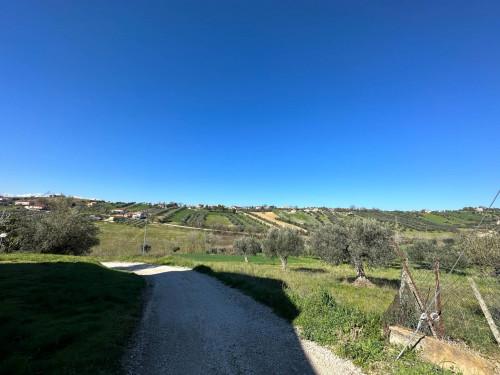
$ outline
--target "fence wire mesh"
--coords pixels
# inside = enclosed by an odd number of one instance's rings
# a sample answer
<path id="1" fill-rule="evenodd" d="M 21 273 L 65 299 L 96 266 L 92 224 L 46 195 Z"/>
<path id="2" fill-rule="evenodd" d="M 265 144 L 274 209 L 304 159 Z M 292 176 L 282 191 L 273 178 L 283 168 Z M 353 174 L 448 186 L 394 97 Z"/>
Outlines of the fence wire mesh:
<path id="1" fill-rule="evenodd" d="M 402 269 L 401 286 L 393 302 L 385 314 L 384 319 L 387 325 L 397 325 L 416 330 L 421 319 L 420 331 L 480 354 L 496 361 L 500 361 L 500 337 L 495 338 L 495 328 L 500 330 L 500 232 L 496 230 L 488 230 L 474 235 L 467 250 L 451 273 L 449 273 L 455 263 L 457 256 L 463 248 L 465 236 L 436 240 L 416 240 L 411 243 L 401 244 L 401 252 L 408 271 L 406 272 L 401 261 Z M 421 314 L 427 309 L 429 314 L 425 317 Z M 441 291 L 435 299 L 438 286 Z"/>

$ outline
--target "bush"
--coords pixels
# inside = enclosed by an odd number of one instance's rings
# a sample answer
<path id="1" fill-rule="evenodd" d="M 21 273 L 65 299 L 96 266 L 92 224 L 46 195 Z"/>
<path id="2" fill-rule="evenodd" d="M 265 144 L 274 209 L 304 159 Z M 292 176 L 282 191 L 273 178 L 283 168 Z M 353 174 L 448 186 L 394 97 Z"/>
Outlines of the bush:
<path id="1" fill-rule="evenodd" d="M 87 214 L 80 213 L 77 207 L 72 207 L 72 201 L 67 198 L 59 198 L 51 203 L 51 212 L 36 212 L 18 211 L 11 213 L 0 225 L 0 231 L 8 234 L 4 241 L 4 252 L 26 252 L 71 255 L 84 255 L 90 253 L 92 247 L 100 243 L 98 236 L 99 229 L 93 222 Z"/>
<path id="2" fill-rule="evenodd" d="M 139 247 L 140 251 L 145 253 L 149 252 L 151 249 L 151 245 L 143 243 L 141 243 Z"/>

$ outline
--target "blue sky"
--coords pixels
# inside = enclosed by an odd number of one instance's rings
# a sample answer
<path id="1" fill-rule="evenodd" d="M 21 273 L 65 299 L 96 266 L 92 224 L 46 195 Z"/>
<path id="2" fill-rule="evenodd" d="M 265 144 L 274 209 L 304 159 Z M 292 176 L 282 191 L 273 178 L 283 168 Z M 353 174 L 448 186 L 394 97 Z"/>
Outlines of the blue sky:
<path id="1" fill-rule="evenodd" d="M 488 204 L 500 187 L 500 22 L 499 1 L 420 1 L 144 1 L 4 1 L 0 3 L 0 156 L 4 166 L 0 179 L 0 193 L 54 192 L 115 201 L 174 201 L 189 203 L 250 205 L 254 204 L 344 207 L 351 205 L 389 209 L 449 209 Z"/>

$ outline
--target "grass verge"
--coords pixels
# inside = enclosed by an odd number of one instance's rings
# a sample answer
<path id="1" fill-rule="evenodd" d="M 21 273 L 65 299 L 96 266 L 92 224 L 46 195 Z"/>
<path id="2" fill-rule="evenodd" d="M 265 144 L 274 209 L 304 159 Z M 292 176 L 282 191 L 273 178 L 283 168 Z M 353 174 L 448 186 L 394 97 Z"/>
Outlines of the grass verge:
<path id="1" fill-rule="evenodd" d="M 91 258 L 65 256 L 30 254 L 0 255 L 0 258 L 0 359 L 0 374 L 60 374 L 121 373 L 120 360 L 123 350 L 141 310 L 141 296 L 144 285 L 142 278 L 136 275 L 107 269 Z"/>

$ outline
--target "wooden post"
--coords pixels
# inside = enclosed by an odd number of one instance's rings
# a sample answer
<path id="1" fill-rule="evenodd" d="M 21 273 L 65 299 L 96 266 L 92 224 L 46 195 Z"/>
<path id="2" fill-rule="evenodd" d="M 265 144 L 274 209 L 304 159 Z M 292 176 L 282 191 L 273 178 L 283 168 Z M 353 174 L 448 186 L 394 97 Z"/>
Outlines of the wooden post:
<path id="1" fill-rule="evenodd" d="M 413 285 L 414 293 L 422 313 L 426 313 L 427 321 L 433 337 L 437 338 L 438 336 L 435 329 L 433 320 L 428 311 L 426 312 L 426 305 L 418 289 L 410 271 L 405 261 L 402 253 L 397 244 L 394 242 L 395 247 L 398 254 L 402 262 L 404 268 L 410 280 L 412 287 Z"/>
<path id="2" fill-rule="evenodd" d="M 435 260 L 435 267 L 436 289 L 435 288 L 436 303 L 438 316 L 439 338 L 441 341 L 443 338 L 444 332 L 443 328 L 442 317 L 441 304 L 441 300 L 440 295 L 441 297 L 439 274 L 439 261 Z"/>
<path id="3" fill-rule="evenodd" d="M 500 334 L 492 317 L 487 306 L 482 297 L 474 281 L 471 277 L 467 277 L 467 278 L 476 298 L 478 301 L 485 317 L 494 336 L 499 346 L 500 346 Z"/>

